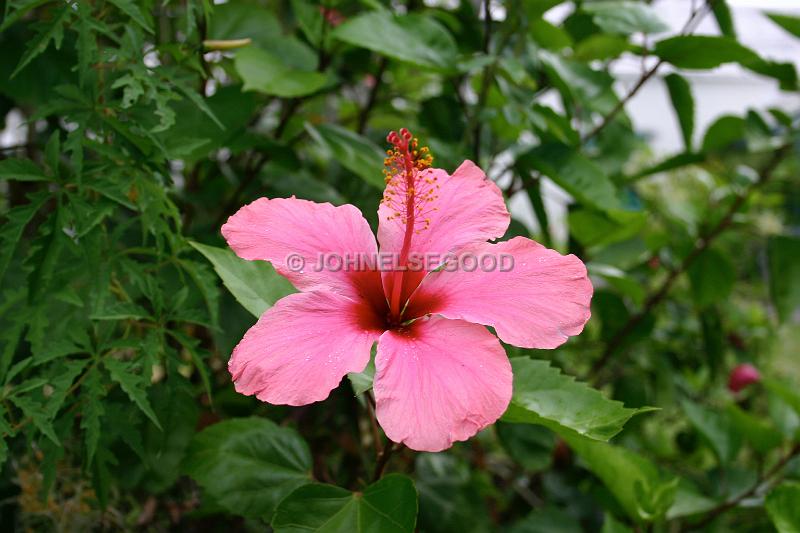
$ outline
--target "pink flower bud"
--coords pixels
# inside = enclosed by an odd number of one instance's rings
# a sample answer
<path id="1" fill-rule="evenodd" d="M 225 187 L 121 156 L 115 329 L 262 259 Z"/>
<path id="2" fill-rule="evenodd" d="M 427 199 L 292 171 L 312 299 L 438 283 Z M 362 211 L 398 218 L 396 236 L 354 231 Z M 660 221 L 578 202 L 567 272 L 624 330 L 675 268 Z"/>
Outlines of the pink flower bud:
<path id="1" fill-rule="evenodd" d="M 751 364 L 740 364 L 732 370 L 729 377 L 728 388 L 735 393 L 740 391 L 751 384 L 760 381 L 761 376 L 758 370 Z"/>

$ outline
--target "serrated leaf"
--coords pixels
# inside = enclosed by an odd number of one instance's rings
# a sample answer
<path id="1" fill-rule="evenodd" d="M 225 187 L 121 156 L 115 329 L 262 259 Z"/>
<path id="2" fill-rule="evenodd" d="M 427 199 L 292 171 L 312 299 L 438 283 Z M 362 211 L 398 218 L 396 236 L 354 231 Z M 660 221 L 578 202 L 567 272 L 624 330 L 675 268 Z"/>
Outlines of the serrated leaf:
<path id="1" fill-rule="evenodd" d="M 38 165 L 27 159 L 8 159 L 0 161 L 0 180 L 4 179 L 8 180 L 25 181 L 49 181 L 49 179 Z"/>
<path id="2" fill-rule="evenodd" d="M 349 170 L 360 177 L 369 184 L 381 189 L 385 187 L 383 171 L 384 152 L 370 140 L 363 136 L 334 124 L 323 124 L 316 126 L 306 123 L 306 128 L 315 140 L 330 151 L 336 161 Z"/>
<path id="3" fill-rule="evenodd" d="M 82 385 L 82 394 L 85 399 L 82 404 L 82 408 L 80 426 L 84 433 L 84 440 L 87 452 L 86 465 L 92 465 L 100 441 L 101 431 L 101 420 L 105 411 L 103 401 L 105 394 L 105 389 L 102 384 L 102 380 L 100 371 L 96 366 L 88 372 L 87 376 Z"/>
<path id="4" fill-rule="evenodd" d="M 559 369 L 550 366 L 549 362 L 521 357 L 511 359 L 514 377 L 511 404 L 501 420 L 508 422 L 540 424 L 549 428 L 562 436 L 576 434 L 592 439 L 606 441 L 618 433 L 629 419 L 635 415 L 653 410 L 652 408 L 643 408 L 637 409 L 627 408 L 620 402 L 608 399 L 600 392 L 583 383 L 575 381 L 573 377 L 562 374 Z"/>
<path id="5" fill-rule="evenodd" d="M 49 198 L 49 195 L 39 195 L 29 203 L 24 205 L 18 206 L 13 208 L 6 213 L 6 221 L 0 229 L 0 282 L 2 281 L 15 250 L 25 228 L 39 210 Z"/>
<path id="6" fill-rule="evenodd" d="M 206 428 L 193 438 L 182 469 L 196 480 L 215 501 L 233 513 L 249 517 L 269 518 L 280 501 L 295 489 L 311 482 L 311 455 L 307 445 L 297 432 L 292 429 L 278 426 L 270 420 L 259 418 L 243 418 L 223 421 Z"/>
<path id="7" fill-rule="evenodd" d="M 320 484 L 309 484 L 297 489 L 280 502 L 271 523 L 275 533 L 297 533 L 301 531 L 324 532 L 345 531 L 355 533 L 377 532 L 386 533 L 410 533 L 414 531 L 417 512 L 417 494 L 411 479 L 399 474 L 389 474 L 361 491 L 354 493 L 337 486 Z"/>
<path id="8" fill-rule="evenodd" d="M 148 20 L 142 12 L 137 4 L 130 0 L 109 0 L 109 2 L 115 6 L 121 11 L 128 16 L 137 24 L 149 33 L 154 33 L 152 26 Z"/>
<path id="9" fill-rule="evenodd" d="M 226 287 L 241 305 L 255 316 L 259 317 L 279 299 L 295 291 L 291 284 L 284 277 L 279 275 L 269 263 L 262 261 L 246 261 L 236 256 L 232 251 L 214 247 L 190 241 L 189 244 L 209 260 Z"/>
<path id="10" fill-rule="evenodd" d="M 128 396 L 151 421 L 160 429 L 162 429 L 160 424 L 149 402 L 145 389 L 146 385 L 149 384 L 149 376 L 144 376 L 136 372 L 136 364 L 129 362 L 125 362 L 107 357 L 104 361 L 104 365 L 109 372 L 111 378 L 119 384 L 122 389 Z"/>
<path id="11" fill-rule="evenodd" d="M 55 47 L 59 48 L 63 39 L 64 31 L 64 26 L 68 19 L 72 11 L 70 6 L 66 6 L 55 12 L 52 20 L 45 24 L 38 33 L 35 38 L 30 41 L 25 52 L 9 78 L 13 78 L 34 59 L 45 51 L 48 47 L 51 40 L 53 41 Z"/>
<path id="12" fill-rule="evenodd" d="M 20 396 L 13 396 L 9 399 L 23 412 L 24 416 L 29 418 L 36 428 L 56 445 L 60 446 L 61 444 L 46 410 L 44 404 L 40 403 L 29 396 L 24 395 Z"/>

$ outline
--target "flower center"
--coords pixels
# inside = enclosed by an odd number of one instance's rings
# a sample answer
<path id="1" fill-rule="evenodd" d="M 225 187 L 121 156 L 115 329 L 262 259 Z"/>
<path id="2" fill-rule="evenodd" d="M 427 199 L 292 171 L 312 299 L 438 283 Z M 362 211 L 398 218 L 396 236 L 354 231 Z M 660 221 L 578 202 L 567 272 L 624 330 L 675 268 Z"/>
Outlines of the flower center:
<path id="1" fill-rule="evenodd" d="M 406 128 L 402 128 L 399 133 L 393 131 L 387 136 L 387 140 L 392 146 L 384 162 L 386 187 L 382 201 L 392 211 L 387 220 L 398 220 L 405 227 L 403 243 L 399 254 L 397 268 L 392 274 L 392 288 L 389 296 L 390 316 L 399 322 L 402 314 L 401 298 L 404 279 L 408 264 L 412 237 L 430 227 L 430 213 L 438 209 L 431 205 L 437 198 L 438 185 L 436 176 L 430 168 L 433 160 L 427 147 L 419 147 L 418 140 Z"/>

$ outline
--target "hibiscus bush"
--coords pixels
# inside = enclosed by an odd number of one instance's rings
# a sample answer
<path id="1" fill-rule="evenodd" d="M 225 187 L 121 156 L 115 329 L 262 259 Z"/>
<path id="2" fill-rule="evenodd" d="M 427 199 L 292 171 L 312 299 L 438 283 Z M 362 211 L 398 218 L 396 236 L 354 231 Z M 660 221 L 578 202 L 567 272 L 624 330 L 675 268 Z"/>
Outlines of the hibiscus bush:
<path id="1" fill-rule="evenodd" d="M 800 179 L 800 108 L 756 108 L 697 128 L 691 74 L 731 63 L 795 96 L 799 87 L 795 65 L 772 60 L 741 44 L 726 0 L 686 1 L 684 27 L 671 29 L 659 16 L 658 1 L 575 0 L 435 1 L 189 0 L 8 0 L 0 11 L 0 344 L 0 522 L 3 530 L 128 530 L 405 532 L 562 531 L 800 531 Z M 662 119 L 681 133 L 683 148 L 664 155 L 630 121 L 628 102 L 649 85 L 663 86 Z M 769 12 L 773 31 L 800 38 L 800 18 Z M 633 60 L 642 67 L 636 79 L 618 79 L 616 65 Z M 712 22 L 713 32 L 696 34 L 701 21 Z"/>

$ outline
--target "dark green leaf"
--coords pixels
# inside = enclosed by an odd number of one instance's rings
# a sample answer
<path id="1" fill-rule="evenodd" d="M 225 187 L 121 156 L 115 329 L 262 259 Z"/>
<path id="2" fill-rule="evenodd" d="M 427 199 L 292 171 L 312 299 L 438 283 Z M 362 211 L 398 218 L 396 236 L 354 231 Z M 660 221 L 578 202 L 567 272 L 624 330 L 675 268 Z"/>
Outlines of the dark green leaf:
<path id="1" fill-rule="evenodd" d="M 150 376 L 143 375 L 137 372 L 137 367 L 134 363 L 121 361 L 116 359 L 106 358 L 104 364 L 112 379 L 118 383 L 122 389 L 128 396 L 151 421 L 161 430 L 161 426 L 148 400 L 145 388 L 150 382 Z"/>
<path id="2" fill-rule="evenodd" d="M 298 487 L 310 483 L 311 456 L 305 441 L 292 429 L 278 426 L 269 420 L 261 418 L 244 418 L 223 421 L 206 428 L 195 436 L 190 445 L 184 465 L 184 471 L 194 478 L 214 500 L 231 512 L 250 517 L 270 518 L 280 501 Z"/>
<path id="3" fill-rule="evenodd" d="M 686 150 L 691 152 L 692 146 L 692 138 L 694 127 L 694 116 L 695 110 L 694 101 L 689 83 L 681 76 L 672 72 L 664 78 L 665 82 L 667 86 L 672 104 L 677 116 L 681 130 Z"/>
<path id="4" fill-rule="evenodd" d="M 272 526 L 276 533 L 298 533 L 302 531 L 324 532 L 345 531 L 355 533 L 377 532 L 396 533 L 410 533 L 414 531 L 417 512 L 417 495 L 412 481 L 408 477 L 397 474 L 389 474 L 377 482 L 356 493 L 332 485 L 312 484 L 306 485 L 295 490 L 280 503 L 272 520 Z"/>
<path id="5" fill-rule="evenodd" d="M 323 124 L 316 127 L 307 122 L 306 128 L 318 143 L 328 149 L 336 161 L 349 170 L 360 177 L 366 182 L 380 189 L 385 187 L 383 171 L 383 161 L 386 154 L 380 148 L 364 136 L 333 124 Z"/>
<path id="6" fill-rule="evenodd" d="M 727 0 L 716 0 L 711 4 L 713 13 L 721 33 L 727 37 L 736 38 L 736 33 L 733 19 L 729 5 Z"/>
<path id="7" fill-rule="evenodd" d="M 48 181 L 48 179 L 38 165 L 27 159 L 8 159 L 0 161 L 0 180 L 35 181 Z"/>
<path id="8" fill-rule="evenodd" d="M 332 35 L 339 40 L 380 53 L 389 57 L 421 66 L 447 70 L 452 70 L 455 64 L 456 54 L 456 44 L 450 33 L 431 17 L 415 14 L 399 16 L 393 15 L 388 11 L 381 10 L 371 12 L 349 19 L 334 30 Z"/>
<path id="9" fill-rule="evenodd" d="M 692 263 L 688 270 L 688 274 L 690 279 L 695 303 L 702 308 L 723 300 L 730 294 L 736 279 L 736 274 L 730 260 L 715 249 L 707 249 Z"/>
<path id="10" fill-rule="evenodd" d="M 767 13 L 767 16 L 775 23 L 788 32 L 796 37 L 800 38 L 800 17 L 774 13 Z"/>
<path id="11" fill-rule="evenodd" d="M 741 435 L 737 431 L 731 420 L 724 411 L 713 411 L 688 401 L 682 401 L 682 407 L 689 420 L 711 446 L 721 463 L 729 464 L 734 461 L 741 447 Z"/>

